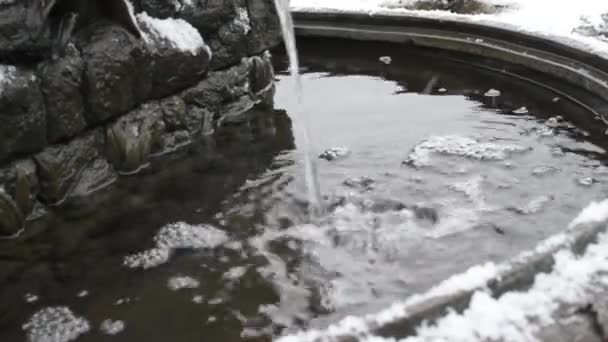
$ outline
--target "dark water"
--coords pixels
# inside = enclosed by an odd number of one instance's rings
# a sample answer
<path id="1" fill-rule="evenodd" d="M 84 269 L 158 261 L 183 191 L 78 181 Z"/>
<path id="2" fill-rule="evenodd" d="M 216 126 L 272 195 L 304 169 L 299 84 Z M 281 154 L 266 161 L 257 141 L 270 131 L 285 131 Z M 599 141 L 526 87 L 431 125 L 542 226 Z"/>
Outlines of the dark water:
<path id="1" fill-rule="evenodd" d="M 372 312 L 478 263 L 505 259 L 559 231 L 590 201 L 605 197 L 608 186 L 605 128 L 590 112 L 560 94 L 497 72 L 482 69 L 429 52 L 377 44 L 348 44 L 335 41 L 300 41 L 306 112 L 310 114 L 316 147 L 346 147 L 347 157 L 319 163 L 321 186 L 331 211 L 318 225 L 306 224 L 306 195 L 303 189 L 301 155 L 296 151 L 289 118 L 283 111 L 255 113 L 249 121 L 218 130 L 216 141 L 201 142 L 183 156 L 157 164 L 143 175 L 122 179 L 114 188 L 59 209 L 48 226 L 32 227 L 21 241 L 0 241 L 0 341 L 22 341 L 27 338 L 21 327 L 34 313 L 47 307 L 65 306 L 88 322 L 91 328 L 78 341 L 214 341 L 269 340 L 271 336 L 311 326 L 322 326 L 348 314 Z M 195 248 L 174 250 L 166 263 L 146 269 L 124 267 L 125 257 L 153 248 L 160 228 L 175 222 L 186 222 L 173 227 L 185 234 L 200 233 L 209 238 Z M 280 74 L 275 107 L 291 111 L 297 103 Z M 125 330 L 111 337 L 98 329 L 104 319 L 123 320 Z M 60 337 L 83 328 L 66 320 L 51 329 Z M 175 276 L 186 276 L 194 288 L 170 289 Z M 566 86 L 527 72 L 529 78 L 549 83 L 559 90 L 572 91 Z M 277 53 L 277 70 L 285 70 L 286 59 Z M 393 63 L 385 66 L 377 58 L 390 54 Z M 499 97 L 483 96 L 491 89 L 500 90 Z M 174 247 L 185 243 L 165 237 Z M 26 294 L 35 295 L 37 300 L 28 303 Z"/>

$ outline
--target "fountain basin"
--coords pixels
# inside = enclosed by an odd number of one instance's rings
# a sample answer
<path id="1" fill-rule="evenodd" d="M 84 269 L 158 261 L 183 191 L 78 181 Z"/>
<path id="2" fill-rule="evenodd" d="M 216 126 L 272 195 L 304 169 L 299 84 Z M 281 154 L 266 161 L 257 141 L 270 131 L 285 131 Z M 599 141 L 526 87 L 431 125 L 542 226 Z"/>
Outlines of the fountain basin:
<path id="1" fill-rule="evenodd" d="M 3 270 L 0 339 L 9 341 L 46 332 L 48 307 L 70 307 L 52 311 L 79 323 L 70 313 L 87 321 L 88 332 L 81 323 L 76 327 L 82 341 L 107 340 L 106 331 L 119 330 L 113 340 L 186 341 L 210 338 L 223 341 L 268 340 L 303 329 L 326 327 L 349 315 L 374 313 L 394 302 L 426 291 L 440 281 L 473 267 L 483 275 L 472 286 L 411 302 L 406 311 L 371 324 L 362 335 L 347 329 L 337 334 L 321 332 L 310 339 L 353 340 L 363 335 L 408 336 L 423 319 L 443 316 L 446 307 L 465 308 L 474 290 L 489 283 L 495 294 L 530 284 L 535 273 L 552 269 L 554 251 L 569 248 L 579 253 L 606 228 L 601 221 L 566 230 L 569 222 L 589 201 L 602 198 L 608 183 L 605 161 L 607 146 L 601 114 L 606 99 L 559 76 L 523 65 L 431 46 L 403 48 L 402 44 L 308 36 L 300 39 L 305 111 L 310 114 L 317 145 L 327 150 L 319 162 L 323 188 L 329 208 L 328 216 L 312 226 L 307 220 L 305 193 L 299 185 L 303 157 L 294 149 L 292 131 L 285 112 L 261 108 L 228 122 L 209 139 L 193 146 L 184 157 L 153 165 L 137 178 L 120 178 L 117 185 L 85 201 L 72 201 L 53 211 L 52 224 L 1 245 Z M 289 86 L 286 55 L 274 50 L 274 67 L 277 72 L 275 107 L 295 113 L 298 101 Z M 113 322 L 123 322 L 122 329 L 113 329 Z M 208 164 L 210 153 L 221 156 Z M 562 240 L 550 238 L 566 231 Z M 379 58 L 391 56 L 389 65 Z M 536 252 L 521 256 L 522 249 Z"/>

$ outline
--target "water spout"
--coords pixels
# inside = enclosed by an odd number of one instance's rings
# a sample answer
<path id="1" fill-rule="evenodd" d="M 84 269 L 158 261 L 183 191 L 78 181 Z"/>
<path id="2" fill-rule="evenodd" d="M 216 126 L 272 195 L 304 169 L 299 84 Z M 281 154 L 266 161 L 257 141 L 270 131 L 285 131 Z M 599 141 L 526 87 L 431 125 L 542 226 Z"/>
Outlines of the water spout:
<path id="1" fill-rule="evenodd" d="M 275 5 L 280 19 L 285 47 L 289 57 L 290 71 L 297 102 L 296 111 L 295 115 L 297 122 L 295 126 L 302 140 L 298 145 L 304 154 L 305 176 L 310 213 L 310 217 L 313 221 L 324 214 L 324 207 L 321 194 L 317 166 L 317 159 L 315 154 L 314 141 L 310 129 L 309 119 L 304 108 L 302 86 L 299 71 L 299 63 L 295 37 L 294 25 L 289 6 L 289 0 L 274 0 Z"/>

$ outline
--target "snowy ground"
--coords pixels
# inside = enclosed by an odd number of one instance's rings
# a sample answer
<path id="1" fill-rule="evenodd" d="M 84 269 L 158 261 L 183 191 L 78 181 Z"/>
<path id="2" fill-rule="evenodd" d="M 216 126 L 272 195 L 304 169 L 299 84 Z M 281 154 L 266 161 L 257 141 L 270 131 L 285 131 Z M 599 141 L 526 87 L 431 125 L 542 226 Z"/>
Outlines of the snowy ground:
<path id="1" fill-rule="evenodd" d="M 575 1 L 557 0 L 478 0 L 490 6 L 495 5 L 506 6 L 505 9 L 493 14 L 481 14 L 471 15 L 457 14 L 446 11 L 422 11 L 408 10 L 403 8 L 423 0 L 291 0 L 291 6 L 293 10 L 306 11 L 314 11 L 325 10 L 389 14 L 402 13 L 418 16 L 438 18 L 462 21 L 471 21 L 488 25 L 517 30 L 555 40 L 599 55 L 608 59 L 608 1 L 602 0 L 579 0 Z M 441 3 L 447 0 L 424 0 Z"/>

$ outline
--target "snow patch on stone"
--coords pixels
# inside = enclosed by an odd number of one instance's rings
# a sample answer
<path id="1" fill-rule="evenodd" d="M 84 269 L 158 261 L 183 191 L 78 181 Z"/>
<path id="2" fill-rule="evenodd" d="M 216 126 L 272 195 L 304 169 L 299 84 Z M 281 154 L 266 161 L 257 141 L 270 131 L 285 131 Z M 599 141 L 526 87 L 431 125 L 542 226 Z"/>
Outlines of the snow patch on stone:
<path id="1" fill-rule="evenodd" d="M 593 202 L 586 207 L 570 224 L 571 228 L 581 224 L 587 224 L 600 223 L 608 220 L 608 199 L 600 202 Z"/>
<path id="2" fill-rule="evenodd" d="M 152 268 L 167 262 L 175 249 L 212 249 L 228 241 L 228 237 L 225 232 L 208 225 L 191 225 L 184 223 L 176 223 L 163 227 L 154 238 L 155 244 L 155 248 L 125 257 L 123 265 L 132 268 L 141 268 L 145 269 Z"/>
<path id="3" fill-rule="evenodd" d="M 13 81 L 17 71 L 16 67 L 11 65 L 0 65 L 0 96 L 4 92 L 4 88 Z"/>
<path id="4" fill-rule="evenodd" d="M 484 341 L 491 340 L 514 341 L 537 341 L 535 334 L 543 327 L 554 323 L 554 316 L 561 305 L 572 305 L 589 302 L 599 279 L 608 271 L 608 235 L 602 235 L 597 244 L 591 245 L 582 257 L 577 257 L 569 251 L 556 252 L 554 271 L 548 274 L 539 274 L 530 290 L 523 292 L 510 292 L 496 299 L 486 292 L 478 291 L 473 295 L 469 308 L 461 314 L 452 312 L 438 321 L 436 325 L 424 325 L 419 327 L 417 336 L 405 339 L 404 342 L 441 341 Z M 594 208 L 603 213 L 606 208 Z"/>
<path id="5" fill-rule="evenodd" d="M 249 33 L 251 30 L 251 24 L 249 15 L 248 10 L 242 7 L 239 7 L 236 11 L 236 15 L 234 19 L 233 24 L 241 29 L 245 35 Z"/>
<path id="6" fill-rule="evenodd" d="M 193 55 L 197 55 L 203 50 L 208 49 L 200 33 L 190 24 L 184 20 L 172 18 L 160 19 L 149 16 L 145 11 L 137 15 L 137 21 L 142 29 L 142 34 L 144 39 L 148 44 L 155 45 L 163 45 L 167 44 L 172 47 L 184 52 L 187 52 Z"/>
<path id="7" fill-rule="evenodd" d="M 90 324 L 85 318 L 78 317 L 67 307 L 47 307 L 35 313 L 22 327 L 26 334 L 28 342 L 67 342 L 75 340 L 81 335 L 87 333 L 90 329 Z"/>

